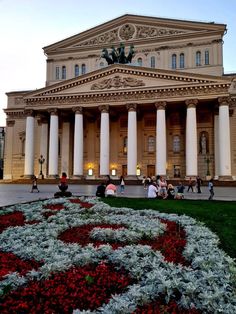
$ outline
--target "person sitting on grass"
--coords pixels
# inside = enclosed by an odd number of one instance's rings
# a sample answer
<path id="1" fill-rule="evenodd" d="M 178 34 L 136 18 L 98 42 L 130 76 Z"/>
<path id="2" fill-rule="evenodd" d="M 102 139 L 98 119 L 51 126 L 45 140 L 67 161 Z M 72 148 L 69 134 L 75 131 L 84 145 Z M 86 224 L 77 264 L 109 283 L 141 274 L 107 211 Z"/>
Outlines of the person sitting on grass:
<path id="1" fill-rule="evenodd" d="M 65 192 L 68 188 L 67 179 L 67 174 L 64 172 L 62 172 L 62 175 L 60 180 L 60 184 L 58 186 L 61 192 Z"/>
<path id="2" fill-rule="evenodd" d="M 177 193 L 175 199 L 184 199 L 184 192 L 185 186 L 181 183 L 183 182 L 179 182 L 179 185 L 177 187 Z"/>
<path id="3" fill-rule="evenodd" d="M 166 199 L 175 199 L 175 190 L 172 184 L 168 184 L 167 191 L 167 195 Z"/>
<path id="4" fill-rule="evenodd" d="M 148 198 L 157 198 L 158 194 L 158 190 L 156 185 L 155 182 L 151 181 L 148 186 Z"/>
<path id="5" fill-rule="evenodd" d="M 115 197 L 116 195 L 116 186 L 112 183 L 110 182 L 106 187 L 105 193 L 107 197 Z"/>
<path id="6" fill-rule="evenodd" d="M 105 194 L 106 186 L 104 182 L 101 182 L 97 187 L 96 196 L 99 197 L 105 197 Z"/>

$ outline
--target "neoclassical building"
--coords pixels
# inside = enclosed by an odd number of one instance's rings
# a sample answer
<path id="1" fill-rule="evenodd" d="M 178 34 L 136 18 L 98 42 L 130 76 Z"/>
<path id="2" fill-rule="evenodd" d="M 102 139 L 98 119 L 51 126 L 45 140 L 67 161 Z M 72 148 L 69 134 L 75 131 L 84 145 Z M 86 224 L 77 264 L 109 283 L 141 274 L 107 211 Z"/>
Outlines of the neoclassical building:
<path id="1" fill-rule="evenodd" d="M 43 155 L 42 173 L 49 178 L 58 177 L 64 170 L 70 178 L 98 178 L 108 175 L 115 177 L 123 175 L 133 178 L 145 176 L 162 175 L 170 179 L 200 176 L 211 176 L 219 180 L 236 180 L 236 75 L 224 75 L 223 62 L 223 37 L 226 32 L 226 24 L 208 23 L 140 16 L 127 14 L 83 32 L 43 48 L 47 59 L 46 85 L 41 90 L 8 92 L 8 104 L 5 110 L 7 117 L 4 169 L 4 179 L 11 180 L 40 174 L 39 158 Z M 130 44 L 134 46 L 135 53 L 131 62 L 126 64 L 115 63 L 109 65 L 100 54 L 105 47 L 110 54 L 112 47 L 118 48 L 122 42 L 128 55 Z"/>

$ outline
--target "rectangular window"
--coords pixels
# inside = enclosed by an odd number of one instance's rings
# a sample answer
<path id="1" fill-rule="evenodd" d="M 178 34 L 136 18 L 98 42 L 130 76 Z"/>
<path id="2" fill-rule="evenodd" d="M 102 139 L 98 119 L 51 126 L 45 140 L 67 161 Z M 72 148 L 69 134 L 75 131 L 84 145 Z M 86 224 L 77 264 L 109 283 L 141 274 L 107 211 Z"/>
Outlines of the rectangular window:
<path id="1" fill-rule="evenodd" d="M 56 66 L 56 71 L 55 76 L 56 80 L 59 80 L 60 78 L 60 67 L 58 66 Z"/>

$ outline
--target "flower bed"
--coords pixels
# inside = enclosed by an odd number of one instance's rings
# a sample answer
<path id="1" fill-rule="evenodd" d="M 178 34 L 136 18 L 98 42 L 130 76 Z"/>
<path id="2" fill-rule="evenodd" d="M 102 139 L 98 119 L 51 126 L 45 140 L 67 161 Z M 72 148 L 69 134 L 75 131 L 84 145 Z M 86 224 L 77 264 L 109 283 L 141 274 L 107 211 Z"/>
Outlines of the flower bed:
<path id="1" fill-rule="evenodd" d="M 149 210 L 136 211 L 126 208 L 112 208 L 94 198 L 66 199 L 62 198 L 7 207 L 1 212 L 0 255 L 0 313 L 137 313 L 178 313 L 187 314 L 210 313 L 236 313 L 236 308 L 234 279 L 235 267 L 232 259 L 219 249 L 217 236 L 201 224 L 190 217 L 164 214 Z"/>

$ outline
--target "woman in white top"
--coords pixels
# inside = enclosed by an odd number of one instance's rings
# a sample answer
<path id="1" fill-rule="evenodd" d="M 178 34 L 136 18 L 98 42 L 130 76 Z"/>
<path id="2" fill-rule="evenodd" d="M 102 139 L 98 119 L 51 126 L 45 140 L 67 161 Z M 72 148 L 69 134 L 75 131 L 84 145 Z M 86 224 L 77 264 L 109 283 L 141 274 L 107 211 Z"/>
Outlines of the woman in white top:
<path id="1" fill-rule="evenodd" d="M 158 190 L 155 184 L 153 182 L 149 184 L 148 191 L 148 198 L 156 198 L 157 196 Z"/>

